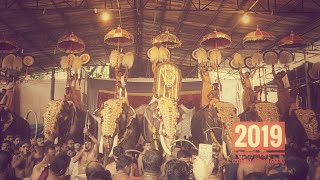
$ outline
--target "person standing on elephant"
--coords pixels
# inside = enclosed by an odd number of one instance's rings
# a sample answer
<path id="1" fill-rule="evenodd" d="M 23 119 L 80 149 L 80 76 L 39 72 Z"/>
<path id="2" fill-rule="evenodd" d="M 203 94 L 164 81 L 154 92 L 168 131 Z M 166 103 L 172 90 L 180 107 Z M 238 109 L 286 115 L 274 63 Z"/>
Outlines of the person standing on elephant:
<path id="1" fill-rule="evenodd" d="M 277 92 L 278 100 L 277 105 L 279 109 L 279 114 L 280 112 L 281 117 L 285 117 L 288 115 L 290 106 L 290 93 L 288 87 L 289 89 L 290 85 L 285 71 L 280 71 L 282 72 L 275 73 L 275 69 L 273 64 L 272 69 L 272 73 L 274 77 L 274 81 L 276 82 L 277 86 Z"/>
<path id="2" fill-rule="evenodd" d="M 210 105 L 213 106 L 214 106 L 214 104 L 220 101 L 220 94 L 222 86 L 219 80 L 218 79 L 218 83 L 213 83 L 212 88 L 212 89 L 208 95 L 208 99 L 210 100 Z"/>
<path id="3" fill-rule="evenodd" d="M 142 160 L 144 155 L 147 151 L 152 150 L 151 143 L 152 142 L 146 141 L 143 143 L 143 148 L 144 148 L 143 152 L 139 155 L 138 160 L 138 168 L 139 176 L 142 176 L 143 174 L 143 165 Z"/>
<path id="4" fill-rule="evenodd" d="M 243 75 L 242 68 L 239 69 L 241 83 L 243 87 L 243 110 L 246 111 L 255 101 L 255 95 L 253 91 L 252 86 L 251 80 L 253 77 L 256 71 L 256 69 L 255 69 L 250 72 L 249 71 L 244 73 Z"/>
<path id="5" fill-rule="evenodd" d="M 92 135 L 90 134 L 88 129 L 86 128 L 84 128 L 83 133 L 90 138 L 85 141 L 83 149 L 79 152 L 74 157 L 72 161 L 74 163 L 78 162 L 78 175 L 85 174 L 85 171 L 86 167 L 90 162 L 95 161 L 97 160 L 98 150 L 98 142 L 96 138 Z M 92 146 L 92 141 L 95 144 L 93 145 Z"/>
<path id="6" fill-rule="evenodd" d="M 201 100 L 201 108 L 202 108 L 206 107 L 209 103 L 210 101 L 208 97 L 209 94 L 212 89 L 211 85 L 211 81 L 208 69 L 202 65 L 200 65 L 199 68 L 200 68 L 200 72 L 202 81 L 202 85 Z"/>

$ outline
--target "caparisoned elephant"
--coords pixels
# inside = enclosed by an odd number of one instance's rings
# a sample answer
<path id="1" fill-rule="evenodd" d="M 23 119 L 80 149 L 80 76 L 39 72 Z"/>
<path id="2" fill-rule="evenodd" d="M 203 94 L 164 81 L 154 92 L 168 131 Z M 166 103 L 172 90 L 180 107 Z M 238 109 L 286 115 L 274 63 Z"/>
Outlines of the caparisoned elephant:
<path id="1" fill-rule="evenodd" d="M 276 122 L 280 121 L 280 117 L 278 109 L 276 105 L 276 104 L 269 102 L 263 102 L 259 103 L 256 103 L 252 105 L 251 106 L 248 110 L 244 112 L 239 115 L 241 121 L 261 122 L 270 122 L 268 121 Z"/>
<path id="2" fill-rule="evenodd" d="M 84 111 L 79 109 L 71 102 L 60 100 L 51 100 L 48 104 L 45 114 L 43 115 L 44 123 L 44 135 L 47 140 L 53 142 L 55 138 L 59 138 L 59 141 L 63 141 L 69 138 L 73 138 L 76 142 L 83 143 L 84 139 L 83 132 L 84 127 L 86 126 L 91 134 L 95 136 L 97 135 L 97 129 L 98 125 L 91 115 L 90 115 Z"/>
<path id="3" fill-rule="evenodd" d="M 239 121 L 239 119 L 236 114 L 236 109 L 231 103 L 223 102 L 218 102 L 213 105 L 209 105 L 205 108 L 201 109 L 195 113 L 191 121 L 191 126 L 192 140 L 197 147 L 201 143 L 212 144 L 221 148 L 224 148 L 223 144 L 225 143 L 227 149 L 224 151 L 229 154 L 231 152 L 232 146 L 231 147 L 232 141 L 231 139 L 232 135 L 232 123 Z"/>
<path id="4" fill-rule="evenodd" d="M 291 112 L 290 117 L 286 122 L 286 135 L 292 139 L 292 141 L 300 145 L 304 145 L 303 144 L 307 139 L 315 141 L 320 139 L 320 134 L 319 130 L 318 121 L 315 112 L 309 109 L 296 109 Z"/>
<path id="5" fill-rule="evenodd" d="M 178 108 L 176 103 L 174 99 L 169 98 L 165 97 L 158 98 L 160 99 L 153 98 L 153 99 L 146 108 L 145 113 L 145 118 L 142 122 L 142 135 L 145 140 L 150 141 L 155 148 L 159 150 L 163 150 L 169 155 L 171 155 L 171 150 L 172 142 L 176 139 L 175 134 L 175 130 L 177 123 L 177 119 L 179 116 Z"/>
<path id="6" fill-rule="evenodd" d="M 122 98 L 113 98 L 115 99 L 110 99 L 104 102 L 100 110 L 96 111 L 95 116 L 102 118 L 101 127 L 101 136 L 103 137 L 105 160 L 106 164 L 107 156 L 112 156 L 112 148 L 120 144 L 124 149 L 134 149 L 139 139 L 140 135 L 140 131 L 139 122 L 136 117 L 136 113 L 132 107 L 128 105 L 126 100 Z"/>
<path id="7" fill-rule="evenodd" d="M 24 119 L 8 109 L 1 108 L 0 113 L 0 128 L 1 133 L 0 134 L 0 138 L 3 139 L 3 136 L 7 134 L 16 134 L 22 136 L 25 140 L 29 140 L 30 134 L 30 130 L 29 123 Z"/>

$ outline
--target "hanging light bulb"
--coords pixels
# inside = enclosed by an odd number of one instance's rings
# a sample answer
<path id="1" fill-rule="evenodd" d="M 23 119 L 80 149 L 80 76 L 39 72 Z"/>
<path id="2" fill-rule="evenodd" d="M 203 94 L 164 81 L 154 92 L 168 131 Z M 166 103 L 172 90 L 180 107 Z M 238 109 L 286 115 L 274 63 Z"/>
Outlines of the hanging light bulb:
<path id="1" fill-rule="evenodd" d="M 101 13 L 101 19 L 104 21 L 109 21 L 110 19 L 110 14 L 106 11 L 105 11 Z"/>
<path id="2" fill-rule="evenodd" d="M 244 14 L 241 19 L 241 20 L 244 24 L 248 24 L 250 21 L 250 17 L 246 14 Z"/>

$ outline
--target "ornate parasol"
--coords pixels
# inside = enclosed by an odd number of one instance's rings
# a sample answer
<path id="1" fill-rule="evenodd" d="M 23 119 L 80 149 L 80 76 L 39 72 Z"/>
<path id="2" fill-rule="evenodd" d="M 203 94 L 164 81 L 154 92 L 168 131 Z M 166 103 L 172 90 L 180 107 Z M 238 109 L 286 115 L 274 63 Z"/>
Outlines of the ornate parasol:
<path id="1" fill-rule="evenodd" d="M 167 48 L 173 49 L 174 48 L 180 47 L 182 43 L 181 42 L 176 35 L 170 33 L 167 28 L 167 30 L 165 32 L 158 35 L 152 39 L 152 44 L 155 45 L 162 45 Z"/>
<path id="2" fill-rule="evenodd" d="M 261 31 L 259 27 L 256 27 L 258 28 L 254 31 L 247 34 L 243 39 L 243 43 L 246 44 L 250 44 L 263 43 L 274 40 L 275 38 L 275 36 L 270 33 L 265 31 Z"/>
<path id="3" fill-rule="evenodd" d="M 206 47 L 206 48 L 223 49 L 223 48 L 230 47 L 231 43 L 231 39 L 230 36 L 224 33 L 214 30 L 214 31 L 206 35 L 202 38 L 201 45 Z"/>
<path id="4" fill-rule="evenodd" d="M 121 47 L 125 46 L 132 45 L 134 41 L 133 35 L 127 31 L 123 29 L 119 26 L 117 28 L 110 31 L 104 36 L 104 42 L 109 45 L 116 46 L 121 46 Z"/>
<path id="5" fill-rule="evenodd" d="M 72 32 L 71 34 L 68 34 L 61 37 L 58 41 L 57 46 L 59 50 L 69 54 L 80 53 L 84 52 L 85 48 L 85 45 L 83 40 L 77 36 Z"/>
<path id="6" fill-rule="evenodd" d="M 19 49 L 17 42 L 13 39 L 10 39 L 10 40 L 6 38 L 3 35 L 3 39 L 0 39 L 0 53 L 14 53 L 18 51 Z"/>
<path id="7" fill-rule="evenodd" d="M 291 31 L 290 35 L 285 37 L 280 40 L 279 45 L 280 48 L 288 49 L 292 49 L 301 48 L 306 46 L 306 42 L 304 38 L 298 35 L 296 35 L 292 32 Z"/>

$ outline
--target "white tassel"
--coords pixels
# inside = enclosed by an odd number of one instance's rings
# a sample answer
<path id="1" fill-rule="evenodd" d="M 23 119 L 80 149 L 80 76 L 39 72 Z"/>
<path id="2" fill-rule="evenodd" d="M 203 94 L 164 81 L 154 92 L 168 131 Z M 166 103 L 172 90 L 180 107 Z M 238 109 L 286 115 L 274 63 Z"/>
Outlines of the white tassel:
<path id="1" fill-rule="evenodd" d="M 234 61 L 235 65 L 239 66 L 237 67 L 242 67 L 244 65 L 244 61 L 241 55 L 242 54 L 236 53 L 235 53 L 234 57 Z"/>
<path id="2" fill-rule="evenodd" d="M 113 50 L 110 55 L 109 58 L 111 67 L 114 67 L 120 64 L 121 64 L 120 52 L 117 50 Z"/>
<path id="3" fill-rule="evenodd" d="M 72 63 L 72 68 L 74 71 L 78 71 L 79 70 L 82 68 L 82 61 L 80 57 L 78 56 L 76 56 Z"/>
<path id="4" fill-rule="evenodd" d="M 159 48 L 159 61 L 161 62 L 165 62 L 169 60 L 170 56 L 170 51 L 166 48 L 162 46 Z"/>
<path id="5" fill-rule="evenodd" d="M 159 60 L 159 48 L 155 46 L 154 46 L 147 51 L 147 56 L 151 59 L 149 60 L 153 63 L 157 63 Z"/>
<path id="6" fill-rule="evenodd" d="M 11 54 L 8 55 L 3 59 L 2 64 L 2 68 L 5 69 L 12 69 L 13 64 L 14 60 L 16 57 L 15 55 Z"/>
<path id="7" fill-rule="evenodd" d="M 103 154 L 103 148 L 104 150 L 103 145 L 104 145 L 103 136 L 101 136 L 99 146 L 99 153 L 102 154 Z"/>
<path id="8" fill-rule="evenodd" d="M 61 68 L 63 69 L 67 69 L 68 67 L 68 57 L 66 56 L 62 56 L 60 62 Z"/>
<path id="9" fill-rule="evenodd" d="M 23 66 L 22 59 L 21 57 L 17 56 L 14 60 L 12 66 L 13 69 L 16 70 L 20 71 L 21 70 Z"/>
<path id="10" fill-rule="evenodd" d="M 123 66 L 128 67 L 126 68 L 131 69 L 133 65 L 134 61 L 134 56 L 132 52 L 129 52 L 125 54 L 123 58 L 123 63 L 122 61 L 123 65 Z"/>
<path id="11" fill-rule="evenodd" d="M 221 52 L 217 49 L 213 49 L 215 50 L 210 50 L 208 53 L 209 58 L 211 62 L 217 65 L 219 65 L 221 63 L 221 59 L 222 57 Z"/>
<path id="12" fill-rule="evenodd" d="M 207 61 L 208 59 L 206 50 L 203 48 L 199 48 L 195 49 L 192 53 L 192 57 L 197 60 L 199 64 L 201 64 Z"/>
<path id="13" fill-rule="evenodd" d="M 261 63 L 263 59 L 263 55 L 260 53 L 254 53 L 252 57 L 252 61 L 254 65 L 259 64 Z"/>

